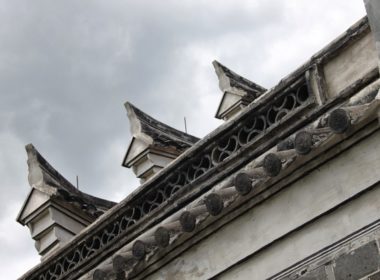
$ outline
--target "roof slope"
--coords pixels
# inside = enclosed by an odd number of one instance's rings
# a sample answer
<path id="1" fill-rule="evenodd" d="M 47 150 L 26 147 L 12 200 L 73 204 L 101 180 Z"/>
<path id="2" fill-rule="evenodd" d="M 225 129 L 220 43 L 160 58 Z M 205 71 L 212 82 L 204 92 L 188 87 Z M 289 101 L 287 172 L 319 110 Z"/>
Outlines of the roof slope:
<path id="1" fill-rule="evenodd" d="M 265 92 L 267 89 L 239 75 L 228 68 L 216 60 L 212 62 L 219 80 L 219 87 L 224 94 L 226 91 L 237 94 L 241 95 L 245 98 L 247 102 L 251 102 Z"/>
<path id="2" fill-rule="evenodd" d="M 27 162 L 29 171 L 28 180 L 31 187 L 40 191 L 51 197 L 55 197 L 60 198 L 69 203 L 70 203 L 79 208 L 88 215 L 94 218 L 96 218 L 115 205 L 117 203 L 99 198 L 82 192 L 75 187 L 55 169 L 54 169 L 32 144 L 28 144 L 26 147 L 28 158 Z M 20 213 L 21 215 L 22 209 Z"/>
<path id="3" fill-rule="evenodd" d="M 191 146 L 199 140 L 199 138 L 178 130 L 167 125 L 155 119 L 139 109 L 129 102 L 125 102 L 125 106 L 127 110 L 129 121 L 130 119 L 131 133 L 134 135 L 132 136 L 144 141 L 145 143 L 160 147 L 172 147 L 181 152 L 185 150 Z"/>

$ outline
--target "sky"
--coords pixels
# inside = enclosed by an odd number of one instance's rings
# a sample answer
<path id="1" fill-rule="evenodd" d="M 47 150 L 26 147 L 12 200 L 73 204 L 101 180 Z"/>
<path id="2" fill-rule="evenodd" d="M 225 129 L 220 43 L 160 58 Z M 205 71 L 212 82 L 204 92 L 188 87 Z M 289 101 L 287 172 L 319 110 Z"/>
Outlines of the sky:
<path id="1" fill-rule="evenodd" d="M 1 279 L 15 279 L 40 262 L 28 229 L 14 221 L 30 189 L 28 184 L 25 145 L 32 142 L 43 156 L 64 176 L 74 184 L 77 174 L 81 190 L 96 196 L 119 202 L 139 185 L 132 171 L 120 166 L 131 138 L 124 103 L 129 101 L 155 118 L 180 130 L 184 130 L 183 118 L 186 117 L 188 132 L 201 138 L 222 123 L 213 117 L 222 96 L 212 64 L 215 59 L 247 78 L 267 88 L 274 86 L 279 80 L 304 62 L 320 49 L 366 14 L 362 0 L 224 0 L 160 0 L 110 0 L 104 1 L 52 0 L 0 0 L 0 176 L 1 180 L 0 245 Z"/>

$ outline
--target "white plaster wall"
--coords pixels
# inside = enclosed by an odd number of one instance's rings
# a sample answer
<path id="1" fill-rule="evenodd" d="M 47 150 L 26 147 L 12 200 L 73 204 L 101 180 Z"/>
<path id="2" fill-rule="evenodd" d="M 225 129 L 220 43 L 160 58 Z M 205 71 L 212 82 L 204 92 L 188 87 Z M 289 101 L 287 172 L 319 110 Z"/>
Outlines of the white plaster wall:
<path id="1" fill-rule="evenodd" d="M 31 232 L 33 238 L 35 239 L 37 235 L 38 235 L 49 227 L 53 224 L 54 224 L 54 220 L 52 220 L 51 215 L 48 209 L 46 209 L 46 210 L 36 217 L 36 219 L 32 220 L 29 225 L 30 225 L 29 228 Z"/>
<path id="2" fill-rule="evenodd" d="M 33 188 L 26 203 L 25 207 L 22 211 L 20 218 L 22 220 L 27 220 L 28 216 L 37 210 L 42 205 L 47 202 L 50 198 L 48 195 L 38 190 Z"/>
<path id="3" fill-rule="evenodd" d="M 336 57 L 327 63 L 324 68 L 325 76 L 328 89 L 328 94 L 330 98 L 338 95 L 341 91 L 371 70 L 377 67 L 377 54 L 372 33 L 367 33 L 365 36 L 344 50 Z"/>
<path id="4" fill-rule="evenodd" d="M 222 115 L 223 114 L 237 103 L 242 97 L 236 94 L 225 92 L 220 105 L 219 110 L 217 113 L 218 115 Z"/>
<path id="5" fill-rule="evenodd" d="M 137 138 L 133 137 L 129 147 L 128 148 L 128 155 L 124 163 L 125 164 L 126 164 L 133 160 L 148 148 L 148 144 Z"/>
<path id="6" fill-rule="evenodd" d="M 336 210 L 329 215 L 325 216 L 313 223 L 298 231 L 249 259 L 245 262 L 222 274 L 218 279 L 265 279 L 276 274 L 325 247 L 338 241 L 342 238 L 364 227 L 380 218 L 380 205 L 378 202 L 380 199 L 380 184 L 376 188 L 357 199 Z"/>
<path id="7" fill-rule="evenodd" d="M 221 272 L 226 268 L 234 264 L 309 221 L 379 181 L 380 177 L 380 132 L 376 132 L 371 137 L 364 140 L 314 171 L 285 190 L 249 211 L 200 242 L 152 275 L 146 279 L 207 279 Z M 268 247 L 262 254 L 267 254 L 266 262 L 260 259 L 253 258 L 250 263 L 226 274 L 224 279 L 264 279 L 272 274 L 281 270 L 320 249 L 324 246 L 375 220 L 380 218 L 380 209 L 376 202 L 380 197 L 380 192 L 377 188 L 373 193 L 360 200 L 355 201 L 340 214 L 334 213 L 327 221 L 319 220 L 314 227 L 309 227 L 302 230 L 297 238 L 287 237 L 289 241 L 281 245 L 283 249 Z M 286 253 L 293 252 L 288 257 Z"/>
<path id="8" fill-rule="evenodd" d="M 71 232 L 75 234 L 79 233 L 85 226 L 86 228 L 86 224 L 79 222 L 78 219 L 73 219 L 77 217 L 73 216 L 74 215 L 69 216 L 59 210 L 55 208 L 51 207 L 49 210 L 51 217 L 52 220 L 57 224 Z"/>
<path id="9" fill-rule="evenodd" d="M 43 254 L 47 252 L 43 252 L 53 244 L 58 243 L 59 241 L 56 236 L 55 228 L 53 227 L 51 227 L 45 232 L 43 236 L 41 236 L 39 240 L 36 240 L 35 245 L 36 249 L 38 250 L 39 254 Z"/>

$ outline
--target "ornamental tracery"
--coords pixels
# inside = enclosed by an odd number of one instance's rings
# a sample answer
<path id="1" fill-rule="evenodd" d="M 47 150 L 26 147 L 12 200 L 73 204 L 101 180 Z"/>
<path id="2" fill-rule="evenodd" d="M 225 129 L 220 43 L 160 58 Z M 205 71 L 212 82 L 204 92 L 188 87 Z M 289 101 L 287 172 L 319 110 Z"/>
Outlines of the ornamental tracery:
<path id="1" fill-rule="evenodd" d="M 80 244 L 72 251 L 63 256 L 47 270 L 34 279 L 43 280 L 49 280 L 60 279 L 82 262 L 100 250 L 111 244 L 125 233 L 143 217 L 158 207 L 165 201 L 186 185 L 194 181 L 214 168 L 234 154 L 238 152 L 241 147 L 253 143 L 257 137 L 289 115 L 293 113 L 296 109 L 307 104 L 311 98 L 311 94 L 307 86 L 305 78 L 302 78 L 287 89 L 271 102 L 259 108 L 252 112 L 245 118 L 233 129 L 227 132 L 225 136 L 221 136 L 219 141 L 210 143 L 203 151 L 199 152 L 197 156 L 193 156 L 190 162 L 183 165 L 145 194 L 134 202 L 131 205 L 122 215 L 118 216 L 115 220 Z"/>

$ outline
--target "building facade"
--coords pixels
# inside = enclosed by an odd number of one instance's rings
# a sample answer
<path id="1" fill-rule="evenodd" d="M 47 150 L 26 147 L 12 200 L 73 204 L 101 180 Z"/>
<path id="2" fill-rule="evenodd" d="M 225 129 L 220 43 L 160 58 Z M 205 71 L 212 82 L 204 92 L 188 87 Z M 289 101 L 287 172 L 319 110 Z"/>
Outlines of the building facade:
<path id="1" fill-rule="evenodd" d="M 202 139 L 186 134 L 156 120 L 129 103 L 126 107 L 131 126 L 132 138 L 123 161 L 123 166 L 132 168 L 142 185 L 118 204 L 88 195 L 77 190 L 44 159 L 32 145 L 27 146 L 30 185 L 31 191 L 18 217 L 19 222 L 29 227 L 42 261 L 19 279 L 32 280 L 75 279 L 259 279 L 326 279 L 331 280 L 364 279 L 371 280 L 380 279 L 380 84 L 379 68 L 380 39 L 380 1 L 370 0 L 365 2 L 367 15 L 271 89 L 266 89 L 235 73 L 219 62 L 213 62 L 223 96 L 215 115 L 226 122 Z"/>

